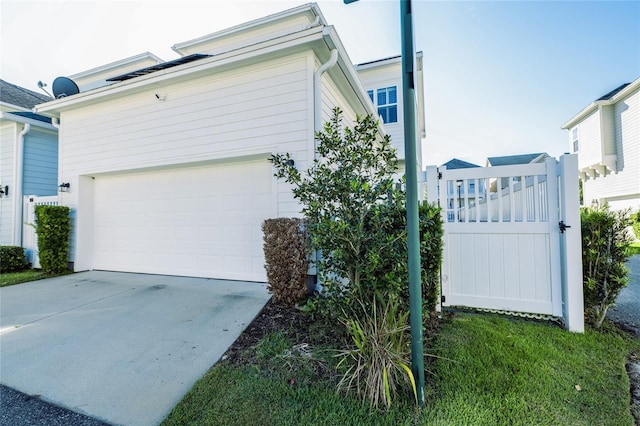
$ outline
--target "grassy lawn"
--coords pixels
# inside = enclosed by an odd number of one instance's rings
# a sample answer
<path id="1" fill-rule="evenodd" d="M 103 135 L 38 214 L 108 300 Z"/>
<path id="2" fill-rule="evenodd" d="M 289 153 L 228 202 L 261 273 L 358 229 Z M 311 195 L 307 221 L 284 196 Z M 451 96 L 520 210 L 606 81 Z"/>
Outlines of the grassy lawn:
<path id="1" fill-rule="evenodd" d="M 296 349 L 300 343 L 278 332 L 270 333 L 256 345 L 255 365 L 236 365 L 223 361 L 210 370 L 172 411 L 163 425 L 203 424 L 238 425 L 256 424 L 267 425 L 359 425 L 363 424 L 400 425 L 633 425 L 633 419 L 629 411 L 629 384 L 625 369 L 625 360 L 630 352 L 640 353 L 640 343 L 614 331 L 609 333 L 589 331 L 584 334 L 572 334 L 552 324 L 486 314 L 457 313 L 444 320 L 439 335 L 426 351 L 442 358 L 430 358 L 426 366 L 433 373 L 427 375 L 426 406 L 421 412 L 408 402 L 401 401 L 386 413 L 370 412 L 368 406 L 334 391 L 335 380 L 316 374 L 318 367 L 331 368 L 331 357 L 317 348 L 312 356 Z"/>
<path id="2" fill-rule="evenodd" d="M 4 273 L 0 274 L 0 287 L 4 287 L 27 282 L 39 280 L 41 279 L 54 277 L 56 275 L 48 275 L 40 270 L 32 269 L 18 272 Z"/>
<path id="3" fill-rule="evenodd" d="M 629 249 L 633 255 L 640 255 L 640 242 L 634 242 L 633 244 L 632 242 L 629 248 Z"/>

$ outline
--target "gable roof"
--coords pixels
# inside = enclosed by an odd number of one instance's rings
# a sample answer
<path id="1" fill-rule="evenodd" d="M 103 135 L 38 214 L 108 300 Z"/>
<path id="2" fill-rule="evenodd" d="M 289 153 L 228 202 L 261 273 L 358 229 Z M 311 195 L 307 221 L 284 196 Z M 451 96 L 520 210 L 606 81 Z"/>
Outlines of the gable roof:
<path id="1" fill-rule="evenodd" d="M 29 109 L 33 108 L 36 105 L 53 100 L 53 98 L 4 81 L 0 79 L 0 102 L 13 105 L 24 108 Z"/>
<path id="2" fill-rule="evenodd" d="M 529 164 L 534 162 L 538 162 L 543 159 L 550 156 L 546 153 L 533 153 L 529 154 L 525 154 L 505 156 L 495 157 L 487 157 L 487 165 L 492 166 L 517 165 L 515 164 Z"/>
<path id="3" fill-rule="evenodd" d="M 597 99 L 596 100 L 596 101 L 609 100 L 615 95 L 618 93 L 630 84 L 631 83 L 624 83 L 613 90 L 604 95 Z"/>
<path id="4" fill-rule="evenodd" d="M 445 166 L 448 170 L 456 169 L 471 168 L 475 168 L 480 167 L 479 165 L 471 163 L 455 158 L 453 158 L 441 166 Z"/>
<path id="5" fill-rule="evenodd" d="M 635 92 L 640 90 L 640 78 L 639 78 L 629 83 L 622 84 L 589 104 L 581 111 L 561 126 L 561 129 L 569 130 L 596 110 L 603 105 L 610 105 L 614 104 Z"/>

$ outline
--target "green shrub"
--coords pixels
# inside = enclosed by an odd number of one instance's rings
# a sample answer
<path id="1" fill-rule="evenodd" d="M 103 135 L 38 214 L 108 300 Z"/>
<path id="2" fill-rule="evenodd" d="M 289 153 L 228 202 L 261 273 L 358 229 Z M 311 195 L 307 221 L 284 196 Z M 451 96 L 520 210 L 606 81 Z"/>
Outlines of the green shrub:
<path id="1" fill-rule="evenodd" d="M 317 268 L 324 290 L 324 296 L 313 303 L 345 325 L 356 346 L 343 351 L 343 364 L 348 366 L 340 386 L 350 389 L 355 388 L 359 396 L 369 398 L 372 406 L 389 405 L 398 379 L 405 373 L 407 345 L 405 345 L 406 323 L 409 310 L 408 271 L 405 194 L 393 181 L 399 162 L 389 136 L 379 137 L 377 120 L 371 116 L 359 117 L 352 128 L 343 126 L 341 110 L 336 107 L 333 117 L 316 136 L 318 156 L 303 174 L 294 167 L 289 154 L 272 155 L 276 176 L 291 184 L 294 197 L 301 203 L 303 213 L 308 220 L 312 245 L 320 254 Z M 419 209 L 421 242 L 423 292 L 427 310 L 432 312 L 437 301 L 439 272 L 442 255 L 442 227 L 439 208 L 424 203 Z"/>
<path id="2" fill-rule="evenodd" d="M 36 232 L 38 239 L 38 246 L 40 263 L 44 272 L 48 274 L 56 274 L 64 272 L 68 267 L 69 238 L 71 230 L 71 222 L 69 216 L 70 208 L 65 206 L 56 206 L 40 205 L 35 207 L 36 223 Z"/>
<path id="3" fill-rule="evenodd" d="M 632 225 L 636 239 L 640 241 L 640 209 L 639 211 L 632 215 L 631 217 L 632 221 Z"/>
<path id="4" fill-rule="evenodd" d="M 268 280 L 268 290 L 273 294 L 274 300 L 293 306 L 307 294 L 307 287 L 306 283 L 309 260 L 307 253 L 308 241 L 308 235 L 306 223 L 303 219 L 291 218 L 266 219 L 262 226 L 264 237 L 265 266 Z"/>
<path id="5" fill-rule="evenodd" d="M 0 273 L 4 273 L 20 271 L 25 269 L 28 267 L 28 263 L 26 259 L 24 248 L 16 246 L 0 246 Z"/>
<path id="6" fill-rule="evenodd" d="M 628 268 L 624 265 L 630 256 L 629 247 L 631 240 L 626 229 L 630 225 L 629 210 L 617 211 L 610 211 L 606 205 L 602 207 L 597 206 L 581 209 L 581 217 L 584 303 L 587 320 L 592 319 L 593 324 L 596 328 L 600 328 L 608 310 L 614 303 L 620 292 L 628 283 Z"/>

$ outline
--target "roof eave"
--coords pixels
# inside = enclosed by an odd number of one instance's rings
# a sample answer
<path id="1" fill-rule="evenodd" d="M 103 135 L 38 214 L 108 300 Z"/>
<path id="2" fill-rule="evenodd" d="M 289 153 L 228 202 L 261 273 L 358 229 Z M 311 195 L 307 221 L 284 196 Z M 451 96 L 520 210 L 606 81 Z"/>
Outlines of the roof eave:
<path id="1" fill-rule="evenodd" d="M 246 59 L 259 54 L 267 54 L 294 46 L 321 40 L 323 36 L 323 27 L 314 27 L 303 31 L 286 35 L 276 39 L 272 39 L 214 56 L 127 80 L 121 82 L 47 102 L 34 107 L 33 112 L 52 117 L 59 117 L 62 110 L 82 103 L 120 94 L 127 91 L 144 88 L 152 84 L 161 82 L 217 67 L 226 65 Z"/>
<path id="2" fill-rule="evenodd" d="M 209 34 L 190 40 L 173 45 L 170 49 L 183 56 L 186 52 L 182 50 L 187 48 L 235 33 L 252 29 L 259 26 L 263 25 L 291 16 L 309 11 L 319 18 L 319 26 L 327 25 L 327 22 L 316 3 L 308 3 L 303 5 L 260 18 Z"/>
<path id="3" fill-rule="evenodd" d="M 57 130 L 52 124 L 37 120 L 13 114 L 9 112 L 0 112 L 0 119 L 7 120 L 19 123 L 28 124 L 38 127 L 58 132 Z"/>
<path id="4" fill-rule="evenodd" d="M 338 50 L 338 64 L 343 72 L 349 83 L 354 90 L 359 101 L 362 105 L 367 113 L 376 116 L 377 112 L 370 99 L 358 75 L 355 67 L 349 57 L 334 27 L 332 26 L 325 26 L 323 29 L 323 34 L 325 41 L 330 49 L 334 48 Z M 378 128 L 381 134 L 386 135 L 383 123 L 379 122 Z"/>
<path id="5" fill-rule="evenodd" d="M 607 100 L 597 100 L 592 102 L 575 116 L 562 125 L 560 128 L 568 130 L 588 115 L 592 113 L 601 106 L 609 105 L 617 103 L 620 100 L 626 97 L 635 91 L 640 90 L 640 77 L 629 84 L 623 89 Z"/>

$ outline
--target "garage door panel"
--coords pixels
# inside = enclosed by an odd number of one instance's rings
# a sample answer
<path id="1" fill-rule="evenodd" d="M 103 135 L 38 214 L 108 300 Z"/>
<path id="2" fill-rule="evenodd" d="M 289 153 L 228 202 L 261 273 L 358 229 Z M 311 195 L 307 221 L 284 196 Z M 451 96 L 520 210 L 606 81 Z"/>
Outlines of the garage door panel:
<path id="1" fill-rule="evenodd" d="M 270 164 L 265 160 L 259 161 L 125 175 L 97 177 L 95 183 L 95 222 L 94 269 L 112 270 L 262 281 L 266 281 L 262 243 L 261 225 L 265 218 L 274 217 Z"/>

